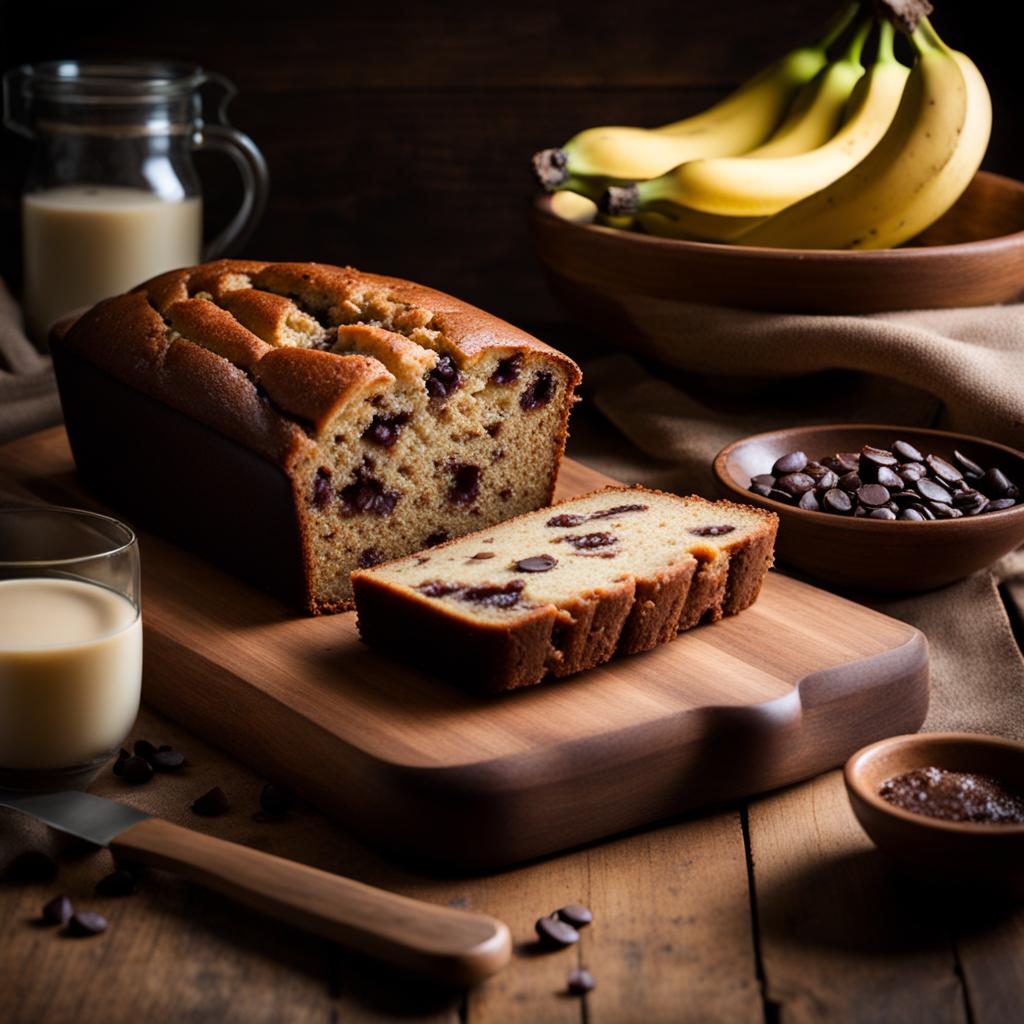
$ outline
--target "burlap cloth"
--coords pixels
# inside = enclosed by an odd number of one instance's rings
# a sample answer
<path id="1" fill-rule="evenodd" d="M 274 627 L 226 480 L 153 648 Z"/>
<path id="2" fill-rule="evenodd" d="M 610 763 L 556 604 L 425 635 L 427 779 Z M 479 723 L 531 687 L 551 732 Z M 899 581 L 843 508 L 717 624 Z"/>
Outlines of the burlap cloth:
<path id="1" fill-rule="evenodd" d="M 869 421 L 940 427 L 980 435 L 1024 449 L 1024 306 L 847 317 L 768 315 L 694 306 L 684 330 L 676 329 L 671 347 L 647 341 L 635 356 L 612 354 L 585 361 L 584 405 L 576 412 L 570 453 L 618 479 L 677 491 L 712 494 L 711 459 L 726 443 L 750 433 L 805 422 Z M 857 597 L 922 629 L 931 643 L 933 690 L 928 729 L 962 728 L 1024 739 L 1024 666 L 1006 608 L 1024 610 L 1024 554 L 1017 552 L 989 570 L 936 592 L 897 600 Z M 20 311 L 0 281 L 0 442 L 58 423 L 60 414 L 51 366 L 25 337 Z M 673 335 L 663 324 L 650 324 L 661 338 Z M 644 316 L 659 317 L 658 305 L 653 303 Z M 679 324 L 678 306 L 665 323 Z M 751 386 L 748 377 L 772 378 Z"/>
<path id="2" fill-rule="evenodd" d="M 683 318 L 677 305 L 663 311 L 653 302 L 644 310 L 643 335 L 620 344 L 632 354 L 607 354 L 584 360 L 584 403 L 574 421 L 571 454 L 615 478 L 684 493 L 714 494 L 710 464 L 720 448 L 741 436 L 782 427 L 827 422 L 876 422 L 935 427 L 977 435 L 1024 449 L 1024 306 L 906 312 L 859 317 L 765 314 L 694 305 Z M 851 596 L 920 628 L 930 640 L 933 696 L 926 729 L 964 729 L 1024 739 L 1024 662 L 1010 621 L 1024 614 L 1024 552 L 1023 548 L 986 571 L 932 593 L 896 599 L 859 594 Z"/>
<path id="3" fill-rule="evenodd" d="M 49 358 L 40 354 L 25 335 L 21 311 L 0 278 L 0 443 L 60 422 L 61 417 L 55 382 Z"/>

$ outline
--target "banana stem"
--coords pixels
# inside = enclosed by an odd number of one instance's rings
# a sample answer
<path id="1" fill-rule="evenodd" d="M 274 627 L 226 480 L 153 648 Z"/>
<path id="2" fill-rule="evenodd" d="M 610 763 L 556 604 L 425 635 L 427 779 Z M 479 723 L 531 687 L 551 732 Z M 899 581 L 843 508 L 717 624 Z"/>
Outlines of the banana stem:
<path id="1" fill-rule="evenodd" d="M 881 20 L 875 63 L 890 63 L 895 61 L 894 45 L 895 31 L 893 24 L 886 17 Z"/>
<path id="2" fill-rule="evenodd" d="M 817 42 L 813 45 L 813 49 L 827 50 L 842 35 L 861 7 L 861 3 L 857 0 L 857 2 L 850 3 L 838 12 L 827 25 L 824 33 Z"/>
<path id="3" fill-rule="evenodd" d="M 949 52 L 948 48 L 935 31 L 927 17 L 921 17 L 911 36 L 911 41 L 918 53 L 931 52 Z"/>
<path id="4" fill-rule="evenodd" d="M 840 59 L 847 62 L 855 63 L 860 61 L 861 54 L 871 31 L 875 23 L 875 18 L 871 16 L 864 19 L 857 27 L 845 51 Z"/>

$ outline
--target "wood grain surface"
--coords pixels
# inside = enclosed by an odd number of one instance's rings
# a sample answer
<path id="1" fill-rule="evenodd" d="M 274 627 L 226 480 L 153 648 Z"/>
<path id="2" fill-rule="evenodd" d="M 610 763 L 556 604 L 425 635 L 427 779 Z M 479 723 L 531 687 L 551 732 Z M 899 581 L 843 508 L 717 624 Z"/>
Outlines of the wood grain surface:
<path id="1" fill-rule="evenodd" d="M 918 728 L 927 708 L 927 648 L 921 633 L 896 620 L 773 572 L 754 607 L 641 655 L 622 658 L 565 680 L 486 698 L 468 694 L 360 644 L 353 613 L 315 618 L 298 615 L 275 600 L 149 534 L 141 533 L 145 654 L 144 699 L 167 715 L 244 758 L 253 757 L 317 805 L 377 842 L 444 863 L 483 866 L 511 863 L 632 828 L 690 808 L 765 790 L 835 767 L 868 741 Z M 11 444 L 7 450 L 27 489 L 70 505 L 95 504 L 73 482 L 71 457 L 59 429 Z M 558 497 L 582 493 L 608 480 L 568 460 L 559 478 Z"/>
<path id="2" fill-rule="evenodd" d="M 465 994 L 447 992 L 277 924 L 171 875 L 152 869 L 141 878 L 138 894 L 122 899 L 94 895 L 93 885 L 110 870 L 109 853 L 82 851 L 14 813 L 0 812 L 0 870 L 25 849 L 50 849 L 58 858 L 59 876 L 51 883 L 0 883 L 0 1019 L 16 1024 L 186 1020 L 214 1024 L 250 1024 L 254 1021 L 450 1024 L 603 1024 L 719 1022 L 970 1020 L 976 1024 L 1016 1024 L 1024 996 L 1024 909 L 962 901 L 949 892 L 922 887 L 887 864 L 855 825 L 838 771 L 741 806 L 686 816 L 647 830 L 490 875 L 425 874 L 381 857 L 304 804 L 280 822 L 254 820 L 263 777 L 145 706 L 131 737 L 172 744 L 188 757 L 185 770 L 134 789 L 105 770 L 92 789 L 178 823 L 415 897 L 492 914 L 509 924 L 516 945 L 512 963 L 496 977 Z M 577 947 L 541 956 L 533 940 L 534 919 L 573 899 L 590 905 L 596 916 Z M 35 924 L 41 904 L 57 892 L 108 917 L 109 931 L 94 940 L 70 940 Z M 225 788 L 233 807 L 223 818 L 199 819 L 188 810 L 192 800 L 215 784 Z M 579 963 L 592 971 L 598 987 L 582 1000 L 565 994 L 566 973 Z M 9 501 L 34 493 L 13 481 L 10 449 L 0 449 L 0 490 Z M 31 481 L 32 468 L 20 466 L 18 478 Z"/>

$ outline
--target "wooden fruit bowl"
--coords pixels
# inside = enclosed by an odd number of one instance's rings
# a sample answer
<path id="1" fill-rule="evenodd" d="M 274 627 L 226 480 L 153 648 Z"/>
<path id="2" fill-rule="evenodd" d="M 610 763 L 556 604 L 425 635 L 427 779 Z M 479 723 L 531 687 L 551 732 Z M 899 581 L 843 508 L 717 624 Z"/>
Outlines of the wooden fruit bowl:
<path id="1" fill-rule="evenodd" d="M 998 466 L 1016 483 L 1024 482 L 1024 453 L 997 443 L 944 431 L 884 425 L 849 424 L 792 428 L 746 437 L 728 446 L 715 458 L 714 473 L 723 496 L 771 510 L 781 517 L 776 552 L 778 560 L 821 580 L 847 588 L 884 592 L 922 592 L 958 580 L 986 566 L 1024 542 L 1024 503 L 1002 511 L 957 519 L 916 522 L 873 520 L 805 510 L 751 493 L 747 488 L 752 475 L 769 472 L 777 457 L 799 449 L 813 459 L 841 451 L 857 451 L 865 444 L 888 448 L 895 439 L 904 439 L 922 451 L 950 459 L 955 448 L 986 467 Z"/>
<path id="2" fill-rule="evenodd" d="M 981 171 L 955 206 L 912 244 L 896 249 L 872 251 L 795 250 L 681 241 L 568 221 L 553 213 L 551 196 L 538 197 L 530 214 L 536 250 L 554 291 L 578 320 L 602 334 L 621 340 L 623 332 L 636 332 L 633 310 L 652 299 L 659 300 L 659 322 L 670 323 L 672 305 L 698 302 L 754 310 L 835 314 L 866 314 L 903 309 L 977 306 L 1011 301 L 1024 294 L 1024 183 Z"/>

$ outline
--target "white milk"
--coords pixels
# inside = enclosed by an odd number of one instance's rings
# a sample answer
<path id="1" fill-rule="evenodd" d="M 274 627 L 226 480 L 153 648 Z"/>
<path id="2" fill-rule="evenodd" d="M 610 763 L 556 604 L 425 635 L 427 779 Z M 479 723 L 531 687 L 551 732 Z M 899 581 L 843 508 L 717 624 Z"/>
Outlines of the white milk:
<path id="1" fill-rule="evenodd" d="M 200 259 L 202 232 L 202 210 L 200 197 L 169 201 L 140 188 L 77 185 L 24 194 L 22 205 L 26 317 L 31 334 L 43 339 L 52 323 L 66 313 L 123 292 L 164 271 L 197 263 Z"/>
<path id="2" fill-rule="evenodd" d="M 70 579 L 29 578 L 0 581 L 0 767 L 8 769 L 57 769 L 87 764 L 115 750 L 129 733 L 139 708 L 142 664 L 142 633 L 139 613 L 127 598 L 102 586 Z"/>

